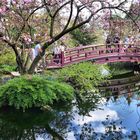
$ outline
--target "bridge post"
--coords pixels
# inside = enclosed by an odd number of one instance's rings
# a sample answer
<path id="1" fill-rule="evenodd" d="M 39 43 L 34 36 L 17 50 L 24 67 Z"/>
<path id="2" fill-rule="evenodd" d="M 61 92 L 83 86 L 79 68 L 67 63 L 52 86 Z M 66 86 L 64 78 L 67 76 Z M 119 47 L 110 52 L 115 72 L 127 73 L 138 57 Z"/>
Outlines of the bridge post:
<path id="1" fill-rule="evenodd" d="M 72 56 L 70 56 L 70 63 L 72 60 Z"/>
<path id="2" fill-rule="evenodd" d="M 61 66 L 64 66 L 64 51 L 62 51 L 61 54 Z"/>
<path id="3" fill-rule="evenodd" d="M 78 52 L 77 57 L 79 57 L 80 50 L 79 51 L 78 49 L 77 54 Z"/>
<path id="4" fill-rule="evenodd" d="M 87 53 L 85 53 L 85 57 L 87 57 Z"/>

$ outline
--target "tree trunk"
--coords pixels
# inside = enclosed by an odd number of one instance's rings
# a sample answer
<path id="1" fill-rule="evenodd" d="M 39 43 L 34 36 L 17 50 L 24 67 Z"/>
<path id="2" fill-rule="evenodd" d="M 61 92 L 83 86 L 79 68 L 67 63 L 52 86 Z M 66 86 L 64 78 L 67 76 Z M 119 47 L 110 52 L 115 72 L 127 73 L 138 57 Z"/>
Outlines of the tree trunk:
<path id="1" fill-rule="evenodd" d="M 17 67 L 19 71 L 19 72 L 21 75 L 25 73 L 25 68 L 24 70 L 23 64 L 21 60 L 21 58 L 20 60 L 18 56 L 16 56 Z"/>

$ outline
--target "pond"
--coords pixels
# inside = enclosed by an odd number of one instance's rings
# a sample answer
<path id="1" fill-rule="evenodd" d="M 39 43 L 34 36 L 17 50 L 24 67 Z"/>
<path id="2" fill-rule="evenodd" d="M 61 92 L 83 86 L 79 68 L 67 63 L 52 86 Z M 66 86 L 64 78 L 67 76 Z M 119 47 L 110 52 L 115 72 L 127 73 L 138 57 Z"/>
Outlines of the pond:
<path id="1" fill-rule="evenodd" d="M 108 90 L 101 90 L 102 96 L 97 95 L 99 99 L 98 104 L 96 99 L 93 103 L 89 98 L 85 104 L 80 102 L 78 106 L 74 100 L 73 105 L 69 104 L 65 105 L 61 103 L 58 108 L 58 105 L 54 107 L 51 111 L 41 111 L 38 109 L 31 109 L 25 112 L 19 110 L 15 110 L 12 108 L 5 107 L 0 109 L 0 140 L 136 140 L 140 139 L 140 91 L 139 87 L 140 87 L 138 82 L 133 82 L 134 86 L 130 83 L 124 84 L 123 88 L 119 88 L 119 92 L 113 92 L 113 90 L 105 88 L 103 88 Z M 115 84 L 115 88 L 118 86 Z M 112 94 L 115 93 L 114 97 Z"/>

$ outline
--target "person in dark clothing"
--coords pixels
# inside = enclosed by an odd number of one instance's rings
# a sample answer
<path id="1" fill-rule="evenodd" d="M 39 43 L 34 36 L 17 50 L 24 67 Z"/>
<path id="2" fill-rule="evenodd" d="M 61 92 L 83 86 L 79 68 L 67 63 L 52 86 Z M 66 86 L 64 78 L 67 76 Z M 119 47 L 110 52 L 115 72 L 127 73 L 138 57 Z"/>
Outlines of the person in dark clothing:
<path id="1" fill-rule="evenodd" d="M 117 34 L 115 37 L 114 35 L 113 42 L 115 46 L 116 47 L 120 48 L 120 38 Z"/>
<path id="2" fill-rule="evenodd" d="M 111 52 L 110 48 L 111 49 L 112 40 L 110 35 L 108 35 L 106 41 L 106 50 L 107 48 L 106 53 L 110 53 Z"/>
<path id="3" fill-rule="evenodd" d="M 107 36 L 106 43 L 106 48 L 111 48 L 111 44 L 112 40 L 111 42 L 111 37 L 109 36 Z"/>

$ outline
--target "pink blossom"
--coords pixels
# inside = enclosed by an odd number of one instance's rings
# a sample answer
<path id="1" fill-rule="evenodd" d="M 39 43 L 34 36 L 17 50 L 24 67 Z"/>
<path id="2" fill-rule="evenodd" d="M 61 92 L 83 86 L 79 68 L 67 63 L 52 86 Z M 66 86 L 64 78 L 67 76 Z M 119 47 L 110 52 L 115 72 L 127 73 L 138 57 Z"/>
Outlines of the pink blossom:
<path id="1" fill-rule="evenodd" d="M 6 7 L 4 6 L 2 7 L 0 7 L 0 14 L 4 14 L 6 11 Z"/>
<path id="2" fill-rule="evenodd" d="M 5 5 L 3 4 L 7 4 L 7 0 L 1 0 L 0 4 Z"/>
<path id="3" fill-rule="evenodd" d="M 33 1 L 31 0 L 24 0 L 24 3 L 31 3 Z"/>

